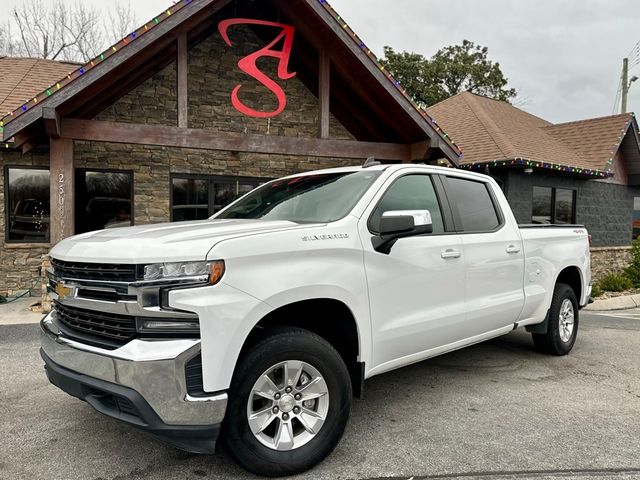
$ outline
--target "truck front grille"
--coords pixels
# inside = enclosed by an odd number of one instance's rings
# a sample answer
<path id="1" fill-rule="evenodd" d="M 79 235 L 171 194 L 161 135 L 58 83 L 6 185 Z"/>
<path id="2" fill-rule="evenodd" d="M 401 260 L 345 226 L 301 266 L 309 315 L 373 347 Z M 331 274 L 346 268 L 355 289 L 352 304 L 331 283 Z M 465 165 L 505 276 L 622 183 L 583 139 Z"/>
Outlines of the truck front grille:
<path id="1" fill-rule="evenodd" d="M 53 259 L 51 261 L 53 269 L 55 275 L 60 278 L 78 279 L 81 280 L 127 282 L 135 282 L 137 278 L 137 269 L 136 265 L 117 264 L 99 264 L 89 263 L 69 262 Z"/>
<path id="2" fill-rule="evenodd" d="M 136 336 L 136 317 L 88 310 L 71 307 L 55 302 L 54 307 L 58 321 L 65 327 L 65 333 L 75 336 L 81 340 L 99 346 L 109 348 L 116 348 L 125 344 Z"/>

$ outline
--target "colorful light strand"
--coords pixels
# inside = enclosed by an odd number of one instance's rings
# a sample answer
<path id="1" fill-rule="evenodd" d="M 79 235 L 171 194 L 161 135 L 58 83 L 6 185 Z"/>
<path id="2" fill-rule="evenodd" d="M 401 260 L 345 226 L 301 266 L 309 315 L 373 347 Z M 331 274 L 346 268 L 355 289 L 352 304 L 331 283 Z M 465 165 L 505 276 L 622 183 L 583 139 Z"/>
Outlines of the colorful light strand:
<path id="1" fill-rule="evenodd" d="M 162 23 L 165 20 L 191 3 L 194 0 L 181 0 L 179 1 L 174 1 L 173 6 L 165 11 L 134 31 L 89 62 L 73 71 L 70 71 L 67 76 L 51 85 L 50 85 L 43 91 L 31 99 L 27 100 L 19 107 L 6 113 L 2 120 L 0 131 L 2 134 L 4 125 L 23 114 L 41 101 L 55 94 L 67 85 L 99 65 L 125 47 L 141 37 L 146 33 Z"/>
<path id="2" fill-rule="evenodd" d="M 399 81 L 395 79 L 389 71 L 382 65 L 381 60 L 376 57 L 360 38 L 357 34 L 332 7 L 327 0 L 317 0 L 331 15 L 336 21 L 350 36 L 356 43 L 362 51 L 366 53 L 369 58 L 374 64 L 392 83 L 398 90 L 411 104 L 418 112 L 422 117 L 426 119 L 445 142 L 454 147 L 455 152 L 461 159 L 464 155 L 462 149 L 441 129 L 435 119 L 428 114 L 425 109 L 418 104 L 410 97 L 405 89 L 401 85 Z"/>
<path id="3" fill-rule="evenodd" d="M 561 164 L 550 162 L 545 162 L 518 157 L 513 159 L 498 160 L 483 162 L 477 162 L 461 165 L 460 168 L 470 170 L 480 170 L 486 167 L 508 167 L 521 166 L 531 168 L 536 168 L 555 171 L 600 178 L 607 178 L 614 175 L 610 171 L 584 168 Z"/>

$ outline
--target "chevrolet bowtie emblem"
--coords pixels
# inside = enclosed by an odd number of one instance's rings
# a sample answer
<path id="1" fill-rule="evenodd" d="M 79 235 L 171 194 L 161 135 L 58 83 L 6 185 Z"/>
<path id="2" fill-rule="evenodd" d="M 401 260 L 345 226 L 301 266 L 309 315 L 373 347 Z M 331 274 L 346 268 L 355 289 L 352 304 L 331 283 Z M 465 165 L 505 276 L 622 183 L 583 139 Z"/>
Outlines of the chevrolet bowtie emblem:
<path id="1" fill-rule="evenodd" d="M 73 294 L 73 289 L 66 286 L 60 283 L 57 283 L 55 287 L 55 293 L 59 296 L 57 297 L 61 300 Z"/>

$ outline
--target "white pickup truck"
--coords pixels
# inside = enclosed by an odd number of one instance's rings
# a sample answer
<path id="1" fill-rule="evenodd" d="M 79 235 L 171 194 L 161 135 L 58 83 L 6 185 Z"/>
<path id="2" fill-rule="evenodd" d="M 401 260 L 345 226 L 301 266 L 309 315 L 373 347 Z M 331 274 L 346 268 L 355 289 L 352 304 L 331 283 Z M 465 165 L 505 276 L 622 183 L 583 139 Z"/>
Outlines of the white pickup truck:
<path id="1" fill-rule="evenodd" d="M 220 431 L 236 461 L 253 472 L 269 476 L 289 475 L 306 470 L 326 457 L 338 443 L 347 422 L 353 397 L 361 397 L 365 380 L 376 375 L 527 327 L 537 348 L 554 355 L 567 355 L 576 342 L 579 309 L 588 303 L 591 289 L 588 232 L 581 226 L 518 226 L 505 198 L 495 181 L 484 175 L 422 165 L 382 165 L 369 161 L 365 166 L 313 172 L 273 181 L 251 192 L 206 221 L 143 226 L 88 233 L 64 240 L 53 248 L 49 288 L 54 299 L 54 310 L 42 320 L 42 354 L 50 382 L 105 414 L 141 428 L 179 448 L 196 453 L 213 453 Z"/>

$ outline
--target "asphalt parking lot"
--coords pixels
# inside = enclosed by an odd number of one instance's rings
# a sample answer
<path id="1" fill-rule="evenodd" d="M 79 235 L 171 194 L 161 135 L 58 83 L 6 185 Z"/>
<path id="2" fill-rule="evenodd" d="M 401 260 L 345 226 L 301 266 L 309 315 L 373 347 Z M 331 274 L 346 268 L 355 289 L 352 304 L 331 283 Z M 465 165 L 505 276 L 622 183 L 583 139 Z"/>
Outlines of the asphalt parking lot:
<path id="1" fill-rule="evenodd" d="M 607 316 L 583 313 L 580 335 L 575 351 L 567 358 L 551 358 L 534 352 L 529 334 L 519 331 L 499 339 L 368 380 L 364 400 L 356 402 L 343 442 L 329 459 L 301 479 L 459 478 L 544 479 L 611 478 L 640 479 L 640 311 L 628 311 Z M 227 452 L 205 457 L 186 454 L 166 446 L 129 427 L 96 413 L 87 405 L 64 394 L 48 384 L 38 355 L 37 325 L 0 325 L 0 479 L 94 480 L 181 479 L 228 479 L 253 478 L 235 465 Z"/>

